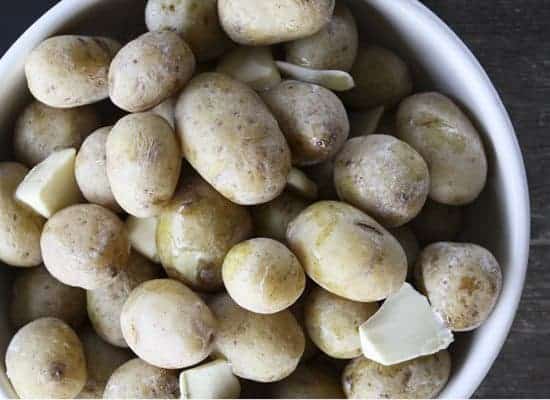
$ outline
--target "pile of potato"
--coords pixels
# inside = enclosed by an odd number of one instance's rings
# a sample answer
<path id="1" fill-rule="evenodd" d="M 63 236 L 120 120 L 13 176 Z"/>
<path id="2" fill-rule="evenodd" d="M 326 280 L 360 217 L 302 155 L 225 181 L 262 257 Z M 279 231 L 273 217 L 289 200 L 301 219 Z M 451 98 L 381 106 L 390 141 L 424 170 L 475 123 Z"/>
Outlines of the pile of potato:
<path id="1" fill-rule="evenodd" d="M 414 93 L 411 73 L 404 61 L 391 50 L 361 41 L 354 17 L 342 0 L 149 0 L 144 14 L 149 31 L 124 45 L 112 38 L 70 35 L 50 37 L 33 50 L 24 65 L 29 88 L 34 98 L 17 119 L 13 139 L 14 161 L 0 162 L 0 261 L 18 269 L 12 292 L 10 315 L 16 332 L 6 352 L 6 372 L 18 396 L 48 398 L 156 398 L 239 397 L 329 398 L 436 397 L 450 376 L 451 358 L 446 350 L 388 367 L 363 357 L 358 329 L 408 278 L 453 332 L 470 331 L 487 319 L 498 298 L 502 279 L 499 265 L 489 251 L 475 244 L 453 242 L 461 230 L 462 207 L 476 200 L 487 181 L 487 160 L 480 136 L 469 118 L 452 100 L 440 93 Z"/>

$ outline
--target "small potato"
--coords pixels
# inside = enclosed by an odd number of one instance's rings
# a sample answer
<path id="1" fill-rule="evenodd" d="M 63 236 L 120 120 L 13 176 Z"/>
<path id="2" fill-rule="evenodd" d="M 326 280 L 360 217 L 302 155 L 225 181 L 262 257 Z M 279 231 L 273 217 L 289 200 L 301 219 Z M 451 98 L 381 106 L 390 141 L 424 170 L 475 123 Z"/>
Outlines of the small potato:
<path id="1" fill-rule="evenodd" d="M 128 261 L 127 269 L 119 274 L 115 280 L 107 286 L 95 290 L 87 291 L 86 296 L 88 315 L 94 329 L 101 338 L 112 345 L 120 347 L 129 347 L 124 339 L 120 324 L 120 316 L 124 304 L 133 289 L 144 282 L 157 278 L 160 272 L 157 266 L 153 264 L 144 257 L 135 252 L 132 252 Z"/>
<path id="2" fill-rule="evenodd" d="M 53 215 L 45 225 L 40 241 L 41 248 L 45 266 L 54 277 L 67 285 L 80 287 L 89 290 L 97 289 L 108 285 L 126 268 L 130 250 L 130 246 L 124 224 L 114 213 L 98 205 L 84 204 L 69 207 Z"/>
<path id="3" fill-rule="evenodd" d="M 396 228 L 388 230 L 398 241 L 401 245 L 406 255 L 408 266 L 408 272 L 407 276 L 408 278 L 412 277 L 413 272 L 415 263 L 417 258 L 420 251 L 420 246 L 418 241 L 413 230 L 407 225 Z"/>
<path id="4" fill-rule="evenodd" d="M 102 398 L 123 399 L 179 399 L 178 372 L 171 370 L 158 368 L 148 364 L 137 357 L 120 366 L 109 379 Z"/>
<path id="5" fill-rule="evenodd" d="M 333 157 L 340 149 L 348 137 L 350 128 L 346 111 L 342 103 L 334 93 L 320 86 L 291 80 L 287 80 L 270 90 L 262 93 L 262 97 L 277 119 L 288 142 L 292 153 L 292 160 L 294 165 L 302 166 L 320 163 Z"/>
<path id="6" fill-rule="evenodd" d="M 54 317 L 62 320 L 75 328 L 81 325 L 86 319 L 86 296 L 85 291 L 79 288 L 67 286 L 51 276 L 45 268 L 41 267 L 20 272 L 15 279 L 11 295 L 10 308 L 10 318 L 13 326 L 17 329 L 34 320 L 44 317 Z"/>
<path id="7" fill-rule="evenodd" d="M 371 317 L 378 309 L 377 303 L 361 303 L 348 300 L 335 295 L 316 286 L 306 298 L 304 313 L 306 328 L 309 336 L 318 348 L 333 358 L 342 359 L 350 359 L 361 355 L 361 347 L 359 333 L 359 326 Z"/>
<path id="8" fill-rule="evenodd" d="M 335 7 L 333 16 L 328 24 L 315 34 L 286 44 L 285 48 L 286 52 L 286 60 L 291 63 L 314 69 L 337 70 L 348 71 L 352 68 L 357 54 L 358 46 L 358 32 L 355 20 L 348 8 L 341 2 L 337 2 Z"/>
<path id="9" fill-rule="evenodd" d="M 463 218 L 463 209 L 460 207 L 450 206 L 438 203 L 428 199 L 422 210 L 416 218 L 411 223 L 412 228 L 419 241 L 424 244 L 427 244 L 440 241 L 452 241 L 458 234 L 462 228 Z"/>
<path id="10" fill-rule="evenodd" d="M 12 162 L 0 162 L 0 238 L 0 261 L 11 266 L 20 267 L 31 267 L 39 265 L 42 261 L 40 245 L 40 237 L 45 221 L 42 217 L 15 200 L 14 195 L 18 186 L 23 180 L 29 169 L 21 164 Z"/>
<path id="11" fill-rule="evenodd" d="M 487 160 L 482 141 L 476 129 L 469 119 L 453 101 L 441 94 L 432 92 L 419 94 L 409 97 L 401 103 L 397 115 L 397 135 L 420 153 L 429 165 L 431 179 L 430 198 L 440 203 L 457 206 L 471 203 L 478 197 L 485 185 L 487 177 Z"/>
<path id="12" fill-rule="evenodd" d="M 119 107 L 129 112 L 139 112 L 151 109 L 181 90 L 193 74 L 196 62 L 194 56 L 186 42 L 172 31 L 146 33 L 124 46 L 112 61 L 109 72 L 109 91 L 112 102 Z"/>
<path id="13" fill-rule="evenodd" d="M 334 173 L 334 183 L 339 196 L 342 200 L 359 208 L 372 216 L 386 227 L 394 227 L 403 225 L 413 219 L 421 210 L 426 201 L 430 187 L 430 177 L 427 164 L 421 156 L 408 144 L 388 135 L 371 135 L 349 139 L 336 159 Z"/>
<path id="14" fill-rule="evenodd" d="M 244 84 L 222 74 L 216 73 L 205 73 L 194 78 L 181 95 L 176 108 L 177 127 L 185 157 L 200 174 L 206 180 L 219 192 L 228 199 L 238 204 L 249 205 L 261 204 L 274 199 L 283 191 L 290 168 L 290 151 L 275 119 L 255 92 Z"/>
<path id="15" fill-rule="evenodd" d="M 439 242 L 426 247 L 418 258 L 415 270 L 418 285 L 427 296 L 434 310 L 440 314 L 447 323 L 451 330 L 460 332 L 472 330 L 480 326 L 489 316 L 496 303 L 502 287 L 502 274 L 500 266 L 494 256 L 487 250 L 475 244 L 463 243 Z"/>
<path id="16" fill-rule="evenodd" d="M 115 199 L 125 211 L 134 216 L 141 218 L 157 216 L 174 194 L 179 179 L 182 163 L 180 146 L 173 130 L 163 118 L 151 113 L 129 114 L 121 119 L 112 129 L 108 136 L 106 144 L 106 167 L 108 179 Z"/>
<path id="17" fill-rule="evenodd" d="M 337 378 L 318 366 L 301 364 L 290 376 L 278 382 L 269 385 L 268 392 L 270 398 L 291 399 L 340 399 L 344 398 L 341 385 L 338 378 Z"/>
<path id="18" fill-rule="evenodd" d="M 121 46 L 117 41 L 108 38 L 70 35 L 52 37 L 44 41 L 32 51 L 26 61 L 25 72 L 29 89 L 37 100 L 52 107 L 61 108 L 68 108 L 81 106 L 101 101 L 108 97 L 108 77 L 109 65 Z"/>
<path id="19" fill-rule="evenodd" d="M 164 101 L 149 111 L 165 119 L 174 130 L 175 128 L 175 108 L 177 97 L 173 96 Z"/>
<path id="20" fill-rule="evenodd" d="M 157 248 L 161 262 L 169 277 L 180 280 L 197 290 L 206 291 L 214 291 L 223 288 L 221 268 L 224 258 L 231 247 L 251 236 L 252 232 L 252 224 L 250 215 L 246 209 L 229 201 L 219 194 L 201 178 L 195 177 L 185 183 L 159 217 L 156 236 Z"/>
<path id="21" fill-rule="evenodd" d="M 31 168 L 44 160 L 55 151 L 67 148 L 79 148 L 86 137 L 100 125 L 98 114 L 92 106 L 64 109 L 53 108 L 36 101 L 28 105 L 18 119 L 16 123 L 13 141 L 14 145 L 15 158 Z"/>
<path id="22" fill-rule="evenodd" d="M 170 279 L 158 279 L 143 283 L 131 292 L 123 307 L 120 318 L 120 322 L 124 338 L 132 350 L 142 359 L 151 364 L 162 368 L 179 369 L 196 364 L 208 357 L 213 347 L 217 323 L 210 310 L 198 296 L 183 284 Z"/>
<path id="23" fill-rule="evenodd" d="M 316 33 L 330 21 L 334 8 L 335 0 L 311 0 L 307 1 L 297 0 L 273 0 L 269 1 L 245 0 L 234 1 L 230 0 L 218 0 L 219 17 L 223 28 L 233 41 L 245 45 L 255 46 L 262 45 L 268 45 L 307 37 Z"/>
<path id="24" fill-rule="evenodd" d="M 384 366 L 361 356 L 350 362 L 344 371 L 342 378 L 343 388 L 347 398 L 355 399 L 404 398 L 435 398 L 448 381 L 451 368 L 451 360 L 448 352 L 444 350 L 438 353 L 391 366 Z"/>
<path id="25" fill-rule="evenodd" d="M 13 387 L 20 398 L 74 398 L 84 386 L 87 378 L 86 361 L 82 345 L 77 335 L 67 324 L 57 318 L 41 318 L 30 323 L 21 328 L 12 338 L 6 351 L 6 373 Z"/>
<path id="26" fill-rule="evenodd" d="M 406 277 L 407 265 L 405 253 L 395 238 L 373 219 L 359 210 L 342 202 L 322 201 L 308 207 L 295 219 L 290 224 L 287 231 L 287 241 L 290 248 L 298 258 L 309 277 L 322 287 L 331 292 L 347 299 L 362 302 L 372 302 L 381 300 L 400 289 Z"/>
<path id="27" fill-rule="evenodd" d="M 160 263 L 160 258 L 158 254 L 156 243 L 156 234 L 158 223 L 158 217 L 142 218 L 137 218 L 133 216 L 129 216 L 126 220 L 126 227 L 132 248 L 155 263 Z"/>
<path id="28" fill-rule="evenodd" d="M 219 323 L 219 329 L 215 341 L 216 353 L 227 359 L 231 364 L 235 375 L 250 380 L 260 382 L 272 382 L 280 380 L 290 375 L 296 368 L 304 351 L 305 338 L 302 330 L 291 313 L 287 310 L 275 314 L 267 315 L 253 313 L 240 307 L 227 295 L 223 294 L 216 297 L 209 304 Z"/>
<path id="29" fill-rule="evenodd" d="M 296 257 L 282 244 L 272 239 L 262 238 L 255 238 L 241 243 L 233 247 L 226 256 L 223 263 L 222 274 L 225 287 L 232 299 L 242 307 L 250 311 L 262 314 L 272 314 L 283 310 L 289 307 L 300 297 L 304 290 L 306 278 L 302 267 Z"/>
<path id="30" fill-rule="evenodd" d="M 378 46 L 369 46 L 367 47 L 360 47 L 354 65 L 351 70 L 356 86 L 348 92 L 342 93 L 341 97 L 346 105 L 355 109 L 371 109 L 380 106 L 384 106 L 389 109 L 395 106 L 405 97 L 411 94 L 413 86 L 411 75 L 407 66 L 396 54 L 389 50 Z"/>

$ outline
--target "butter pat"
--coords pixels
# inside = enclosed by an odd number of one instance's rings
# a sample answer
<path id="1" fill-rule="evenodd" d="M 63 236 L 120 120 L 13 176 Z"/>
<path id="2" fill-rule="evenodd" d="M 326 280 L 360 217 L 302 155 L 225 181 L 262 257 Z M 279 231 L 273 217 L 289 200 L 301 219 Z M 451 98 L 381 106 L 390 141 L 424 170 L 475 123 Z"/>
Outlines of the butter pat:
<path id="1" fill-rule="evenodd" d="M 238 379 L 232 373 L 231 365 L 225 360 L 219 359 L 182 372 L 179 379 L 181 396 L 182 399 L 215 399 L 238 398 L 240 394 L 240 384 Z"/>
<path id="2" fill-rule="evenodd" d="M 157 217 L 143 218 L 138 218 L 133 216 L 129 216 L 126 221 L 126 225 L 131 245 L 135 250 L 150 260 L 156 263 L 161 262 L 157 251 L 156 240 L 156 233 L 158 222 Z"/>
<path id="3" fill-rule="evenodd" d="M 359 330 L 362 352 L 366 358 L 387 366 L 396 364 L 423 356 L 433 354 L 448 347 L 454 340 L 453 335 L 440 316 L 432 310 L 426 297 L 417 292 L 410 284 L 404 283 L 400 290 L 390 296 L 373 316 L 360 326 Z"/>

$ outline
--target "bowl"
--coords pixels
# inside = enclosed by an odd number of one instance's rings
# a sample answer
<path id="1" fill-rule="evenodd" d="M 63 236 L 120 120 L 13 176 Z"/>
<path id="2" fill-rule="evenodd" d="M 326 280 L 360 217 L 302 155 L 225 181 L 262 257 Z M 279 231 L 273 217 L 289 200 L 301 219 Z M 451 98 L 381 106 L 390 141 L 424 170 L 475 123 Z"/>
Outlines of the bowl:
<path id="1" fill-rule="evenodd" d="M 453 348 L 453 371 L 448 384 L 440 396 L 444 398 L 469 398 L 482 381 L 499 353 L 511 327 L 522 292 L 527 267 L 530 225 L 528 188 L 524 164 L 512 124 L 506 111 L 492 83 L 478 62 L 461 40 L 436 16 L 416 0 L 347 0 L 366 39 L 383 44 L 399 52 L 408 62 L 414 72 L 417 91 L 435 89 L 451 96 L 467 110 L 483 136 L 489 160 L 489 181 L 479 200 L 467 209 L 466 227 L 461 239 L 484 245 L 494 253 L 503 268 L 504 281 L 501 296 L 490 318 L 476 331 L 466 334 L 458 334 Z M 0 88 L 0 159 L 7 160 L 10 155 L 14 119 L 30 99 L 24 76 L 24 62 L 30 51 L 44 39 L 52 35 L 62 33 L 107 34 L 126 41 L 145 30 L 143 12 L 146 0 L 62 0 L 28 29 L 8 51 L 0 61 L 0 74 L 2 81 Z M 0 355 L 3 360 L 6 347 L 13 333 L 8 323 L 7 300 L 13 270 L 5 266 L 0 273 L 0 293 L 5 293 L 0 300 Z M 16 397 L 5 374 L 3 361 L 0 372 L 0 397 Z"/>

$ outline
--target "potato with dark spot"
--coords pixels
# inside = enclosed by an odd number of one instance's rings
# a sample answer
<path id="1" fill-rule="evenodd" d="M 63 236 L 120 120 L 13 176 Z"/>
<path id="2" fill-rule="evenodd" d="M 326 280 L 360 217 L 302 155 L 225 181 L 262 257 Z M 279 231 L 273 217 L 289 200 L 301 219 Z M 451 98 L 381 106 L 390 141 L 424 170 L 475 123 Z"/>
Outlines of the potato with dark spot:
<path id="1" fill-rule="evenodd" d="M 440 241 L 451 241 L 456 238 L 462 227 L 463 223 L 463 210 L 461 207 L 444 205 L 428 199 L 422 210 L 416 218 L 411 221 L 411 226 L 419 241 L 423 244 L 428 244 Z"/>
<path id="2" fill-rule="evenodd" d="M 291 399 L 339 399 L 344 398 L 341 385 L 338 378 L 332 375 L 320 367 L 310 364 L 301 364 L 290 376 L 278 382 L 269 385 L 267 391 L 270 398 Z"/>

